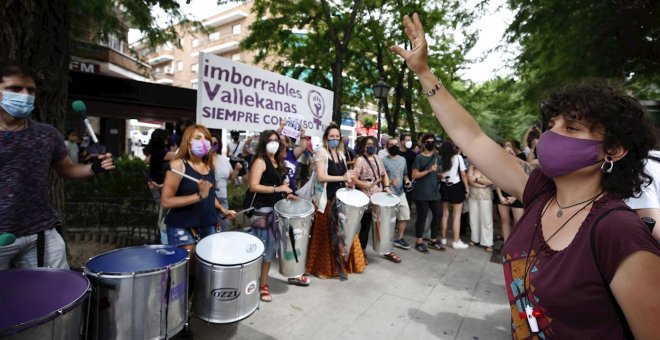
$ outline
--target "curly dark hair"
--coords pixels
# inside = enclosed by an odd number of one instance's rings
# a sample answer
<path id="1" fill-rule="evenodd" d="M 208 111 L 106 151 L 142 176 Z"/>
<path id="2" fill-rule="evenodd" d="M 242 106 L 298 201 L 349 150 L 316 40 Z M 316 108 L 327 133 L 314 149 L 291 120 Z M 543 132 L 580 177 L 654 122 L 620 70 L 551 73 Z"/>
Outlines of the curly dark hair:
<path id="1" fill-rule="evenodd" d="M 362 153 L 366 152 L 366 144 L 368 140 L 369 140 L 373 141 L 374 146 L 378 147 L 377 146 L 378 144 L 378 140 L 376 137 L 368 135 L 361 139 L 360 144 L 360 148 L 362 152 Z"/>
<path id="2" fill-rule="evenodd" d="M 604 175 L 601 183 L 603 190 L 611 193 L 621 198 L 627 198 L 640 191 L 642 184 L 652 182 L 652 178 L 643 171 L 644 163 L 649 151 L 655 146 L 655 134 L 652 121 L 646 111 L 637 100 L 617 89 L 600 80 L 592 81 L 586 83 L 571 85 L 550 95 L 548 100 L 540 105 L 541 114 L 545 125 L 552 119 L 560 115 L 565 118 L 584 121 L 592 128 L 596 126 L 603 126 L 605 130 L 603 145 L 604 150 L 612 150 L 616 147 L 624 148 L 629 151 L 626 156 L 614 163 L 613 172 Z"/>

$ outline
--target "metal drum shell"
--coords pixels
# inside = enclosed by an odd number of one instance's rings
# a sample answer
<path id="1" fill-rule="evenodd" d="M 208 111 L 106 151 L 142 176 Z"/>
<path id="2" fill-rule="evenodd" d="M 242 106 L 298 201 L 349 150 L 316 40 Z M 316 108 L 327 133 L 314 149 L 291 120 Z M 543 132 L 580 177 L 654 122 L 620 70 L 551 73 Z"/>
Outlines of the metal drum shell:
<path id="1" fill-rule="evenodd" d="M 188 318 L 188 252 L 173 246 L 159 245 L 150 245 L 118 249 L 100 255 L 89 260 L 83 269 L 92 283 L 93 288 L 90 312 L 90 328 L 88 334 L 88 339 L 166 339 L 176 334 L 183 329 Z M 129 271 L 123 272 L 119 270 L 102 271 L 90 267 L 97 267 L 93 261 L 97 259 L 115 259 L 115 265 L 122 265 L 121 256 L 127 254 L 138 255 L 143 251 L 145 258 L 152 252 L 175 255 L 175 262 L 154 264 L 152 268 L 144 267 L 133 272 Z M 169 303 L 165 298 L 169 292 Z"/>
<path id="2" fill-rule="evenodd" d="M 393 242 L 397 219 L 397 215 L 400 199 L 394 195 L 381 192 L 373 194 L 370 198 L 372 206 L 372 244 L 374 251 L 380 254 L 386 254 L 392 251 L 393 247 Z"/>
<path id="3" fill-rule="evenodd" d="M 278 223 L 281 235 L 278 249 L 279 267 L 279 272 L 285 277 L 290 278 L 299 276 L 304 274 L 310 233 L 315 207 L 312 203 L 304 199 L 292 200 L 283 199 L 279 201 L 274 205 L 274 209 L 278 217 Z M 295 248 L 292 244 L 289 232 L 293 233 Z"/>
<path id="4" fill-rule="evenodd" d="M 196 279 L 193 307 L 196 317 L 209 323 L 222 324 L 237 322 L 250 316 L 258 309 L 260 301 L 259 288 L 261 269 L 265 247 L 259 238 L 243 232 L 230 231 L 211 235 L 199 241 L 195 257 L 196 261 L 195 271 Z"/>
<path id="5" fill-rule="evenodd" d="M 26 320 L 10 326 L 0 322 L 0 338 L 5 339 L 39 339 L 64 340 L 80 338 L 84 330 L 84 324 L 86 320 L 88 305 L 88 300 L 91 290 L 91 284 L 85 276 L 76 272 L 63 269 L 41 268 L 33 268 L 29 269 L 14 269 L 0 271 L 0 282 L 10 285 L 17 285 L 13 287 L 6 287 L 0 294 L 0 308 L 6 313 L 11 311 L 13 318 L 22 308 L 29 308 L 35 304 L 24 300 L 25 295 L 20 294 L 25 290 L 32 297 L 38 297 L 38 292 L 45 291 L 59 295 L 52 280 L 54 276 L 66 276 L 79 282 L 78 290 L 69 294 L 73 300 L 56 307 L 56 309 L 31 320 Z M 39 280 L 30 280 L 26 283 L 25 278 L 31 275 L 46 275 L 50 277 Z M 21 306 L 17 306 L 13 303 L 22 300 Z M 12 294 L 2 299 L 2 294 Z M 72 287 L 73 282 L 69 282 L 68 287 Z"/>
<path id="6" fill-rule="evenodd" d="M 336 203 L 338 212 L 340 228 L 343 232 L 346 245 L 345 250 L 346 254 L 341 254 L 346 256 L 350 254 L 351 245 L 355 236 L 360 228 L 360 222 L 365 211 L 368 207 L 369 203 L 369 199 L 367 195 L 360 191 L 355 189 L 341 188 L 336 192 Z"/>

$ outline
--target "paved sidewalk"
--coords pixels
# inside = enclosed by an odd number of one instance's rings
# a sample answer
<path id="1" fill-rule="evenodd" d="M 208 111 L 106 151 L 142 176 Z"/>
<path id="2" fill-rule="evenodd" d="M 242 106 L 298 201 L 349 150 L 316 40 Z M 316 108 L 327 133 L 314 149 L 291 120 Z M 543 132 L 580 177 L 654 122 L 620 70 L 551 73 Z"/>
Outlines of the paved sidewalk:
<path id="1" fill-rule="evenodd" d="M 260 309 L 243 321 L 228 325 L 216 325 L 192 318 L 191 327 L 195 339 L 434 339 L 510 339 L 510 312 L 504 287 L 501 265 L 490 262 L 491 254 L 478 247 L 471 247 L 465 250 L 456 250 L 449 248 L 443 252 L 431 250 L 425 254 L 412 250 L 394 249 L 403 260 L 398 265 L 378 256 L 369 246 L 366 252 L 370 262 L 364 274 L 351 274 L 347 281 L 342 282 L 337 279 L 324 280 L 312 277 L 313 283 L 308 287 L 289 286 L 279 273 L 276 261 L 271 268 L 269 282 L 273 299 L 271 303 L 261 303 Z M 407 234 L 407 240 L 412 243 L 413 237 Z"/>

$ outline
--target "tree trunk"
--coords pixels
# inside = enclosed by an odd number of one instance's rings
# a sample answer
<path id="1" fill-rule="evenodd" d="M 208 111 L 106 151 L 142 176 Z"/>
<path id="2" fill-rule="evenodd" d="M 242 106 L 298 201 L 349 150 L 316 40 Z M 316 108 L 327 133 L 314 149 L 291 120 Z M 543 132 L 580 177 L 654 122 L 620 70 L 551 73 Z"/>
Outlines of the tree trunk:
<path id="1" fill-rule="evenodd" d="M 342 118 L 341 112 L 342 106 L 343 84 L 343 78 L 342 76 L 344 52 L 336 52 L 335 59 L 332 69 L 332 74 L 333 82 L 332 87 L 334 95 L 333 100 L 332 117 L 332 121 L 336 123 L 340 127 Z"/>
<path id="2" fill-rule="evenodd" d="M 68 92 L 69 40 L 69 25 L 68 0 L 5 0 L 0 7 L 0 56 L 9 60 L 25 64 L 32 68 L 36 76 L 36 108 L 31 117 L 38 121 L 51 124 L 62 132 L 63 128 Z M 64 203 L 63 188 L 63 181 L 57 176 L 50 174 L 51 183 L 50 200 L 54 207 L 63 214 Z"/>
<path id="3" fill-rule="evenodd" d="M 413 71 L 407 70 L 407 88 L 408 90 L 405 96 L 405 103 L 404 103 L 406 111 L 406 118 L 410 131 L 413 141 L 417 141 L 416 130 L 413 108 L 412 109 L 412 104 L 414 88 L 414 76 Z"/>

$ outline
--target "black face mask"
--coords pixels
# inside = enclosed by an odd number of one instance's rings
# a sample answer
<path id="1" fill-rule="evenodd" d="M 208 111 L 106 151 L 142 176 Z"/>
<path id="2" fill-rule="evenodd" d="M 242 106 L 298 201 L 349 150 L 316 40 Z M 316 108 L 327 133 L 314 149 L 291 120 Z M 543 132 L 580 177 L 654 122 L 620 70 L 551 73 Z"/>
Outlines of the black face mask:
<path id="1" fill-rule="evenodd" d="M 393 146 L 388 147 L 388 151 L 390 155 L 395 156 L 399 154 L 399 147 L 397 145 L 393 145 Z"/>
<path id="2" fill-rule="evenodd" d="M 435 142 L 425 142 L 424 147 L 425 145 L 425 149 L 429 151 L 433 151 L 435 148 Z"/>

